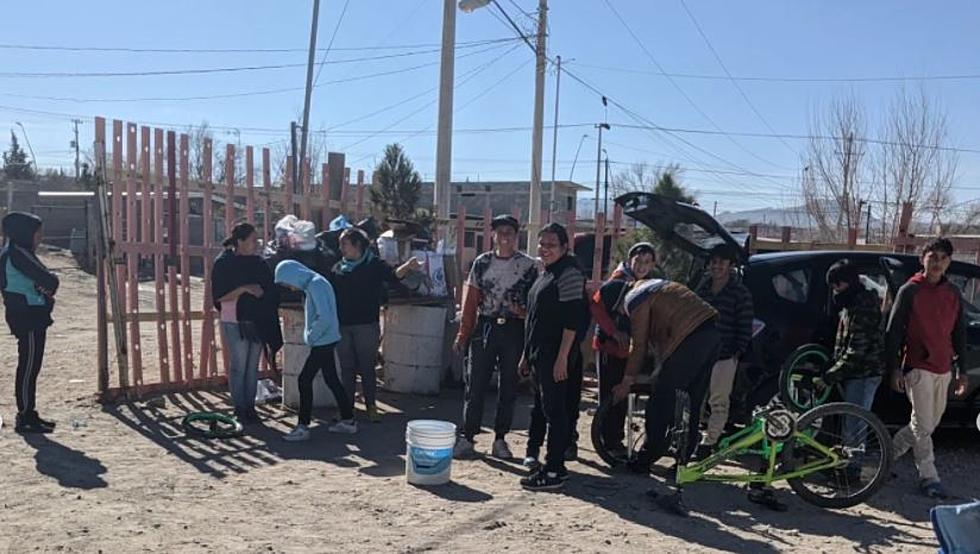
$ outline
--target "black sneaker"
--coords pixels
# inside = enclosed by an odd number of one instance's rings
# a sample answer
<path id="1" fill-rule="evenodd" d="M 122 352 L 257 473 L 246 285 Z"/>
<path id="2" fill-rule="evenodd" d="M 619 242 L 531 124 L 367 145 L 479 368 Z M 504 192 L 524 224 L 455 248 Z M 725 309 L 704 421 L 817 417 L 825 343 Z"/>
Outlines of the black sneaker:
<path id="1" fill-rule="evenodd" d="M 56 423 L 53 421 L 45 420 L 40 417 L 35 410 L 31 415 L 31 419 L 36 423 L 44 427 L 50 428 L 52 430 L 56 428 Z"/>
<path id="2" fill-rule="evenodd" d="M 525 490 L 534 491 L 543 491 L 556 490 L 563 487 L 564 481 L 558 473 L 542 471 L 521 479 L 520 484 Z"/>
<path id="3" fill-rule="evenodd" d="M 578 456 L 578 447 L 576 443 L 572 443 L 567 448 L 564 455 L 564 459 L 566 462 L 573 461 L 577 460 Z"/>
<path id="4" fill-rule="evenodd" d="M 16 419 L 15 428 L 15 432 L 23 434 L 44 434 L 51 433 L 54 429 L 41 424 L 33 418 L 25 417 L 18 415 Z"/>

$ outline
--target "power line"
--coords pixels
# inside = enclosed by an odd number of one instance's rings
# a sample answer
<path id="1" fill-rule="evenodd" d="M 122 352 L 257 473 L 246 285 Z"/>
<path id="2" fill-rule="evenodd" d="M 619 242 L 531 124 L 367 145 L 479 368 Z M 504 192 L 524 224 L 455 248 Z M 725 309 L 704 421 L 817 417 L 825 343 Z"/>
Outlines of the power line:
<path id="1" fill-rule="evenodd" d="M 343 7 L 341 12 L 326 49 L 320 62 L 318 68 L 314 81 L 314 87 L 315 87 L 321 73 L 324 65 L 327 61 L 327 58 L 330 52 L 346 13 L 349 5 L 349 0 L 345 0 Z"/>
<path id="2" fill-rule="evenodd" d="M 30 45 L 0 44 L 0 49 L 15 50 L 57 51 L 80 52 L 112 52 L 135 53 L 277 53 L 308 52 L 308 48 L 233 48 L 229 49 L 187 48 L 141 48 L 119 47 L 96 47 L 92 46 L 76 47 L 41 45 Z M 414 44 L 379 46 L 341 47 L 334 48 L 335 51 L 362 51 L 430 48 L 441 48 L 441 43 Z M 466 48 L 493 43 L 504 43 L 518 40 L 515 36 L 495 39 L 487 39 L 472 41 L 463 41 L 456 43 L 456 48 Z M 318 53 L 327 49 L 317 49 Z"/>
<path id="3" fill-rule="evenodd" d="M 107 78 L 128 77 L 189 75 L 246 72 L 285 69 L 305 67 L 306 63 L 292 63 L 288 64 L 276 64 L 214 67 L 210 68 L 154 70 L 146 71 L 116 72 L 0 72 L 0 78 L 78 78 L 103 77 Z M 399 58 L 438 53 L 439 48 L 401 53 L 326 61 L 326 53 L 320 64 L 320 69 L 325 64 L 338 65 Z"/>
<path id="4" fill-rule="evenodd" d="M 283 88 L 232 93 L 178 97 L 95 98 L 81 98 L 35 95 L 26 95 L 14 93 L 0 92 L 2 96 L 39 100 L 64 101 L 78 103 L 107 102 L 145 102 L 164 101 L 168 102 L 209 100 L 271 95 L 304 90 L 304 87 L 287 87 Z M 440 61 L 434 61 L 398 69 L 361 75 L 353 77 L 326 81 L 317 85 L 317 87 L 332 84 L 347 83 L 405 73 L 428 67 L 438 66 Z M 460 55 L 456 59 L 461 59 L 504 48 L 498 44 L 479 50 Z"/>
<path id="5" fill-rule="evenodd" d="M 662 72 L 666 72 L 663 67 L 642 41 L 636 34 L 628 23 L 616 9 L 609 0 L 603 0 L 605 4 L 652 63 Z M 710 125 L 719 131 L 723 131 L 719 125 L 702 109 L 696 103 L 672 77 L 666 77 L 670 83 L 695 111 L 699 113 Z M 751 156 L 765 163 L 778 167 L 778 165 L 759 156 L 736 141 L 732 137 L 725 135 L 731 143 Z"/>
<path id="6" fill-rule="evenodd" d="M 682 6 L 697 30 L 699 34 L 714 57 L 718 64 L 723 70 L 730 81 L 756 116 L 771 133 L 776 133 L 776 132 L 766 118 L 759 111 L 738 82 L 732 78 L 732 74 L 727 67 L 707 36 L 697 19 L 691 11 L 684 0 L 679 0 Z M 785 147 L 795 154 L 796 152 L 785 139 L 780 139 Z"/>
<path id="7" fill-rule="evenodd" d="M 843 77 L 796 77 L 737 75 L 728 76 L 724 75 L 655 71 L 643 69 L 609 66 L 586 63 L 577 63 L 578 66 L 606 71 L 671 77 L 681 79 L 704 80 L 733 80 L 741 82 L 810 83 L 845 83 L 878 82 L 933 81 L 974 80 L 980 79 L 980 74 L 953 74 L 931 75 Z"/>

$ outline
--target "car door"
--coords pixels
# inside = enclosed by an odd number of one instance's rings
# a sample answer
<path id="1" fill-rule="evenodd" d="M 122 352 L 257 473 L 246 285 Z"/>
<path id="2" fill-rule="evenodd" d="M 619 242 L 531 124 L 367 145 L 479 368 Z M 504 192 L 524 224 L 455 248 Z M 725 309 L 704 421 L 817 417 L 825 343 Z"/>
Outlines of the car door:
<path id="1" fill-rule="evenodd" d="M 980 391 L 980 267 L 970 264 L 954 263 L 947 272 L 948 279 L 960 290 L 963 306 L 967 337 L 966 338 L 965 360 L 960 363 L 961 370 L 965 371 L 969 377 L 969 383 L 966 399 L 971 400 L 976 400 Z"/>

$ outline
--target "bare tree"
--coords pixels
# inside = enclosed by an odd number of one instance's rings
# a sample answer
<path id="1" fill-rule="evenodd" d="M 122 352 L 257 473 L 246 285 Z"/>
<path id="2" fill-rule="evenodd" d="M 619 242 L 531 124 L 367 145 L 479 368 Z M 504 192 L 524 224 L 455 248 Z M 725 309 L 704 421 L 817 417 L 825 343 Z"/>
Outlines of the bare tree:
<path id="1" fill-rule="evenodd" d="M 838 99 L 833 102 L 825 116 L 816 116 L 811 125 L 811 136 L 804 164 L 801 186 L 806 210 L 817 226 L 818 235 L 825 240 L 844 240 L 848 229 L 857 227 L 861 217 L 861 201 L 870 191 L 861 178 L 866 171 L 865 163 L 866 147 L 860 139 L 866 135 L 866 116 L 857 99 L 852 96 Z"/>
<path id="2" fill-rule="evenodd" d="M 189 151 L 191 179 L 202 183 L 204 179 L 204 144 L 207 139 L 213 139 L 213 134 L 207 121 L 203 120 L 199 126 L 190 125 L 187 129 L 187 133 L 189 137 Z"/>
<path id="3" fill-rule="evenodd" d="M 932 102 L 924 90 L 920 89 L 916 95 L 910 95 L 904 90 L 898 94 L 892 104 L 883 132 L 884 139 L 877 168 L 876 180 L 880 183 L 883 204 L 883 232 L 891 236 L 897 232 L 903 204 L 911 203 L 913 219 L 918 220 L 927 215 L 932 228 L 942 224 L 941 217 L 952 202 L 951 190 L 956 178 L 958 159 L 956 152 L 943 148 L 948 145 L 949 135 L 946 113 Z"/>

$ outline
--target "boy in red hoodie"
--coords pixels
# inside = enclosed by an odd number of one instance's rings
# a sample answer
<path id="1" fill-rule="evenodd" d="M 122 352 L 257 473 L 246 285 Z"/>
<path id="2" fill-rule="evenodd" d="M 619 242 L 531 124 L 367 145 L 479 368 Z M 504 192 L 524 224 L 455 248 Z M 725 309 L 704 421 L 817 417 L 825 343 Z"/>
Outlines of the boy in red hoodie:
<path id="1" fill-rule="evenodd" d="M 954 250 L 949 239 L 940 238 L 924 246 L 921 259 L 923 270 L 909 279 L 899 290 L 893 306 L 886 333 L 885 363 L 888 369 L 892 388 L 907 395 L 912 407 L 910 423 L 895 434 L 893 441 L 895 460 L 912 450 L 920 479 L 921 492 L 932 498 L 946 498 L 936 468 L 931 436 L 944 414 L 950 383 L 955 382 L 954 395 L 961 396 L 966 392 L 966 374 L 953 361 L 964 361 L 965 341 L 965 328 L 963 316 L 963 301 L 959 290 L 944 277 Z"/>

